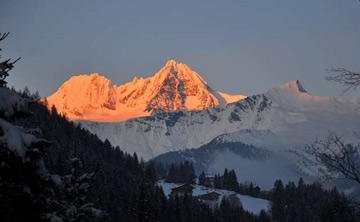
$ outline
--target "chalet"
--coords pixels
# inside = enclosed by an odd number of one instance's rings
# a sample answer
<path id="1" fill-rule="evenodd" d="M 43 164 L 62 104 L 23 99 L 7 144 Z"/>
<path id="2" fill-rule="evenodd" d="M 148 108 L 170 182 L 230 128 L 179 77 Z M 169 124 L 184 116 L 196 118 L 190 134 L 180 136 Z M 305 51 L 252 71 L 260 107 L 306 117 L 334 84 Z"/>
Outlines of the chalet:
<path id="1" fill-rule="evenodd" d="M 177 196 L 182 196 L 187 195 L 192 196 L 193 190 L 194 189 L 193 185 L 189 184 L 185 184 L 183 185 L 182 185 L 178 187 L 172 188 L 172 190 L 170 196 L 174 197 Z"/>
<path id="2" fill-rule="evenodd" d="M 214 185 L 214 176 L 212 175 L 206 175 L 203 182 L 203 186 L 209 187 L 213 187 Z"/>
<path id="3" fill-rule="evenodd" d="M 212 191 L 212 192 L 198 196 L 198 200 L 210 206 L 210 207 L 214 207 L 218 205 L 219 201 L 219 199 L 221 196 L 220 194 L 214 191 Z"/>

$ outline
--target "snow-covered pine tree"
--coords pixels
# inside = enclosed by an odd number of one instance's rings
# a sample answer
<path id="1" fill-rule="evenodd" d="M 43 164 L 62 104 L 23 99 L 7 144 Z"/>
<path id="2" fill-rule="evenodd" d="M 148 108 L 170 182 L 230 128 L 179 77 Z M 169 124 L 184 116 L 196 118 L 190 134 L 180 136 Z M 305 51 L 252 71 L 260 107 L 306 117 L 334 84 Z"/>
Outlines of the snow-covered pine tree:
<path id="1" fill-rule="evenodd" d="M 52 186 L 51 187 L 50 175 L 47 171 L 43 161 L 42 154 L 43 150 L 50 146 L 50 142 L 35 135 L 40 133 L 37 130 L 24 128 L 14 125 L 4 118 L 13 119 L 14 113 L 19 112 L 18 108 L 22 109 L 27 106 L 17 106 L 26 101 L 17 94 L 6 88 L 2 88 L 0 94 L 6 94 L 11 102 L 0 104 L 0 108 L 6 115 L 0 118 L 0 210 L 0 214 L 5 221 L 39 221 L 44 219 L 49 209 L 46 205 L 47 200 L 54 198 Z M 21 110 L 22 113 L 27 110 Z"/>
<path id="2" fill-rule="evenodd" d="M 5 78 L 9 76 L 9 71 L 14 68 L 14 65 L 20 58 L 17 59 L 13 61 L 9 61 L 12 59 L 7 59 L 3 61 L 0 61 L 0 87 L 2 87 L 6 86 L 7 82 L 6 83 Z M 0 42 L 4 40 L 9 34 L 9 32 L 5 32 L 7 33 L 0 33 Z M 1 47 L 0 50 L 1 52 Z M 0 58 L 1 60 L 1 55 Z"/>
<path id="3" fill-rule="evenodd" d="M 72 166 L 70 174 L 66 175 L 62 177 L 63 185 L 64 185 L 65 197 L 68 203 L 63 210 L 66 217 L 69 221 L 99 221 L 104 214 L 102 211 L 94 207 L 94 204 L 88 200 L 87 195 L 90 185 L 93 180 L 95 173 L 93 172 L 88 173 L 83 171 L 83 165 L 81 160 L 77 157 L 74 157 L 69 160 Z"/>

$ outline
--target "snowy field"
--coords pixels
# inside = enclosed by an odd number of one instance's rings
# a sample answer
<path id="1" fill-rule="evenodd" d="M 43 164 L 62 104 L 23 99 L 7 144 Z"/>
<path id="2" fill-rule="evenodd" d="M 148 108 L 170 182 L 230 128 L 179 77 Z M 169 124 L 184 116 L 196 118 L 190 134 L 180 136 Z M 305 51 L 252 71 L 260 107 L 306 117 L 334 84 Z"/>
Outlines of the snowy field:
<path id="1" fill-rule="evenodd" d="M 223 197 L 228 196 L 232 194 L 236 194 L 236 195 L 239 199 L 241 203 L 243 208 L 247 211 L 251 212 L 255 214 L 259 214 L 261 210 L 263 210 L 268 211 L 268 210 L 270 206 L 270 201 L 264 199 L 256 198 L 250 196 L 238 194 L 232 191 L 218 189 L 210 188 L 198 185 L 193 185 L 194 187 L 193 192 L 193 196 L 198 196 L 209 193 L 214 191 L 220 194 L 221 196 L 219 199 L 219 204 Z M 158 182 L 158 185 L 162 187 L 163 190 L 165 195 L 168 196 L 170 195 L 172 188 L 174 188 L 182 185 L 183 184 L 167 183 L 162 180 Z"/>

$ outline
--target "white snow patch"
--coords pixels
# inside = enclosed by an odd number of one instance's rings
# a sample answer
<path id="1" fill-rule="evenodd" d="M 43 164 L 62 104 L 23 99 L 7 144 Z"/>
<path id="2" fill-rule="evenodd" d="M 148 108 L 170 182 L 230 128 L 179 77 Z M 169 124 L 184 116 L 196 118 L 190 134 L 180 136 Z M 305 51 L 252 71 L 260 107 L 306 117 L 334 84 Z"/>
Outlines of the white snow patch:
<path id="1" fill-rule="evenodd" d="M 265 210 L 265 211 L 269 210 L 270 204 L 271 202 L 267 200 L 253 197 L 245 195 L 237 194 L 237 196 L 242 204 L 243 208 L 246 210 L 255 214 L 258 214 L 262 211 L 260 210 Z"/>
<path id="2" fill-rule="evenodd" d="M 0 143 L 6 144 L 9 149 L 15 152 L 21 157 L 24 159 L 27 148 L 31 146 L 31 144 L 43 141 L 43 143 L 47 141 L 43 139 L 40 139 L 31 134 L 27 133 L 26 129 L 13 125 L 10 123 L 0 118 L 0 126 L 1 134 L 0 139 Z"/>
<path id="3" fill-rule="evenodd" d="M 232 191 L 220 189 L 210 188 L 199 185 L 193 185 L 194 187 L 193 192 L 193 196 L 198 196 L 209 193 L 213 192 L 217 192 L 221 195 L 217 204 L 219 205 L 221 201 L 223 198 L 228 196 L 234 194 L 238 197 L 241 203 L 243 208 L 247 211 L 255 214 L 259 214 L 261 210 L 265 210 L 265 211 L 269 210 L 270 205 L 270 201 L 264 199 L 256 198 L 250 196 L 238 194 Z M 169 183 L 165 182 L 162 180 L 158 182 L 158 184 L 163 190 L 164 193 L 168 198 L 171 193 L 172 189 L 182 185 L 184 184 Z"/>

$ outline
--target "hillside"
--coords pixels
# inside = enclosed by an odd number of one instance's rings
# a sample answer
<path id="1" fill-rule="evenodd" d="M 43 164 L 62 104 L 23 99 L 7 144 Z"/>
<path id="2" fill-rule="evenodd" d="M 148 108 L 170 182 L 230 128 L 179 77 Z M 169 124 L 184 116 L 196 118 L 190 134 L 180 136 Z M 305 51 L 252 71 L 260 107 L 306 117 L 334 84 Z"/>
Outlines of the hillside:
<path id="1" fill-rule="evenodd" d="M 196 148 L 208 143 L 218 136 L 237 132 L 241 130 L 267 130 L 274 135 L 271 140 L 257 139 L 252 140 L 278 150 L 303 148 L 305 144 L 313 142 L 317 138 L 321 138 L 328 135 L 329 131 L 343 135 L 351 142 L 354 138 L 352 133 L 358 129 L 360 118 L 359 104 L 357 100 L 347 100 L 334 97 L 318 96 L 312 95 L 304 90 L 299 81 L 292 81 L 273 88 L 265 93 L 248 97 L 235 103 L 228 104 L 224 107 L 218 107 L 197 111 L 183 111 L 156 113 L 152 116 L 132 119 L 124 122 L 107 123 L 87 121 L 81 121 L 82 126 L 96 134 L 103 140 L 108 139 L 113 145 L 117 145 L 129 152 L 136 152 L 145 159 L 150 159 L 162 153 L 190 148 Z M 231 136 L 236 138 L 236 133 Z"/>

